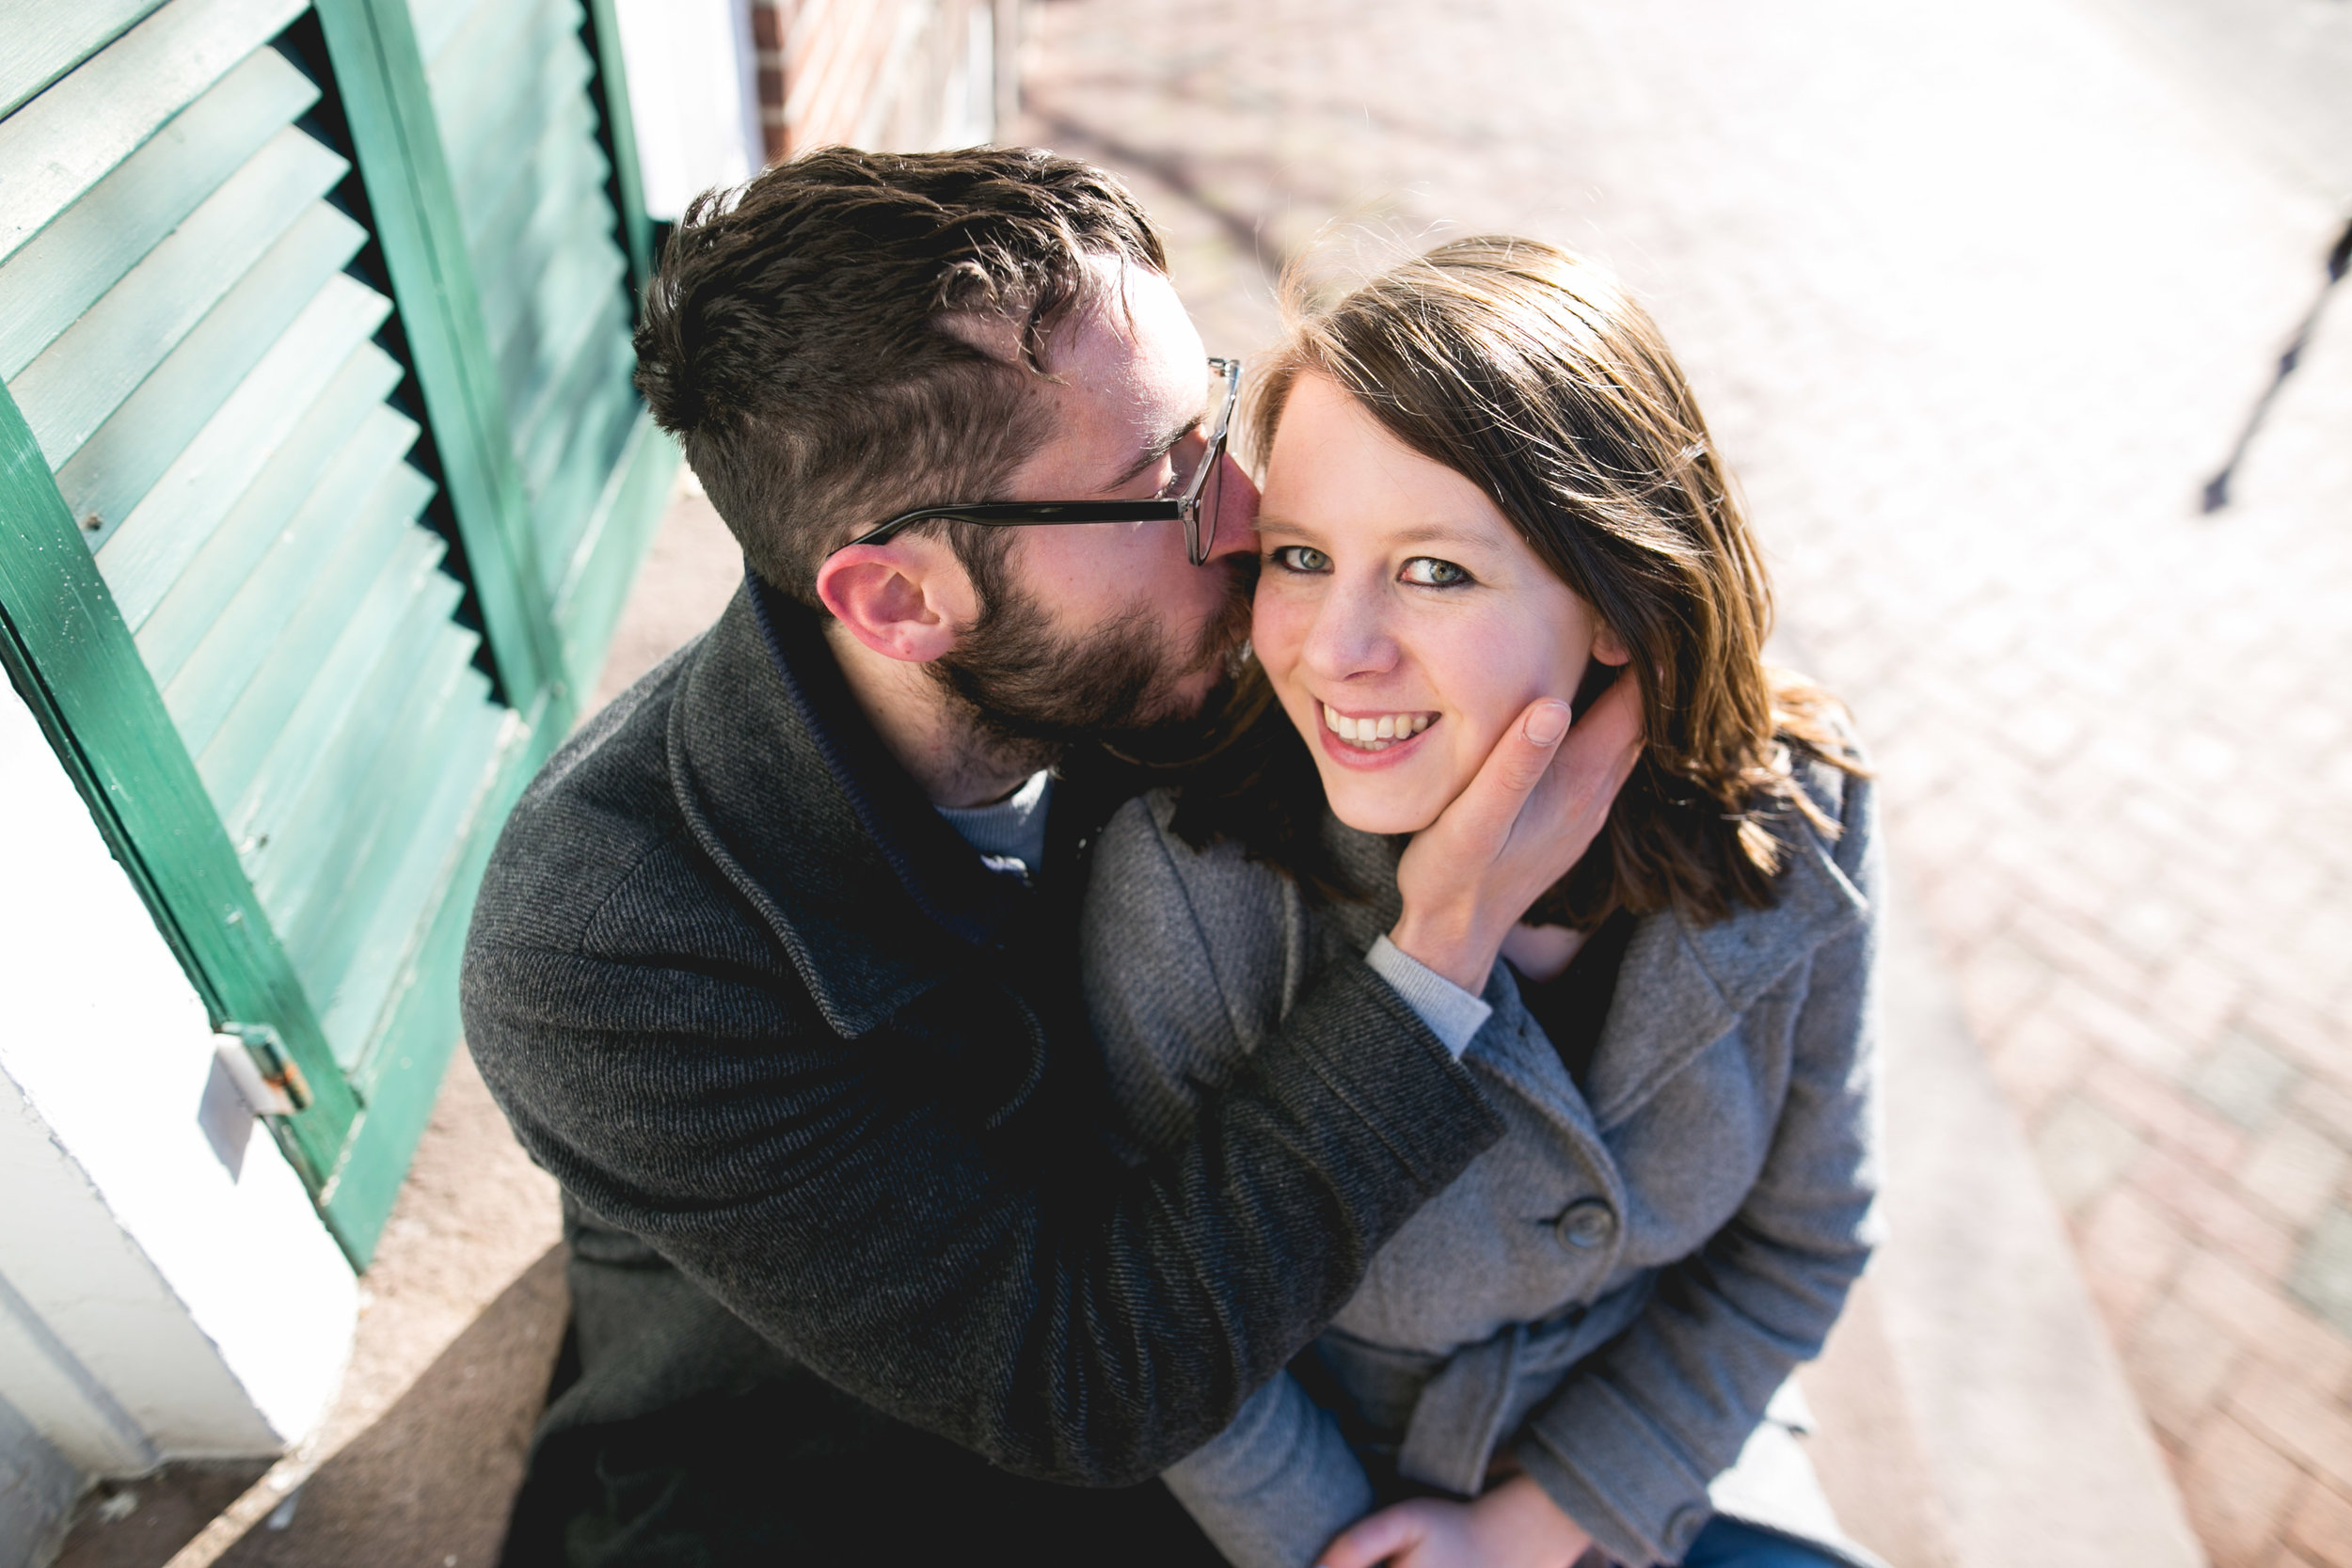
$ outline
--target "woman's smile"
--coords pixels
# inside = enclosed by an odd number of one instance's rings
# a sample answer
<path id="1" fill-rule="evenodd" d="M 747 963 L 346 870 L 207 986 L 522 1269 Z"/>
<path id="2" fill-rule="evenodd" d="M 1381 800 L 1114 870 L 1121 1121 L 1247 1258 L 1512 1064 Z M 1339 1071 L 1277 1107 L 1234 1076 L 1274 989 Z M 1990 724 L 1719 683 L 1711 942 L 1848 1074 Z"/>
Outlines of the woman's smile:
<path id="1" fill-rule="evenodd" d="M 1327 702 L 1320 705 L 1326 729 L 1349 748 L 1375 753 L 1388 751 L 1401 741 L 1408 740 L 1428 728 L 1438 716 L 1432 712 L 1345 713 Z"/>
<path id="2" fill-rule="evenodd" d="M 1317 703 L 1320 723 L 1315 727 L 1319 752 L 1334 766 L 1357 771 L 1380 771 L 1400 767 L 1425 750 L 1423 742 L 1440 739 L 1428 734 L 1440 716 L 1434 711 L 1359 710 L 1350 713 L 1327 703 Z"/>

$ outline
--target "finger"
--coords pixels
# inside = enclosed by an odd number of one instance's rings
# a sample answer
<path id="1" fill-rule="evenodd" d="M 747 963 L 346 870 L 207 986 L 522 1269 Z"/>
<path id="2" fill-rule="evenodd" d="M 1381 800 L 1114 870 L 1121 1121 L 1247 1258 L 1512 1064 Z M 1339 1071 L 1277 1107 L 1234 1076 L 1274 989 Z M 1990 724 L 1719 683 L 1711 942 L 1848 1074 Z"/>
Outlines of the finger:
<path id="1" fill-rule="evenodd" d="M 1532 794 L 1507 830 L 1511 842 L 1531 846 L 1530 872 L 1541 872 L 1544 886 L 1568 871 L 1584 854 L 1607 822 L 1617 794 L 1629 777 L 1642 750 L 1642 706 L 1633 682 L 1620 679 L 1581 716 L 1555 755 L 1543 785 Z"/>
<path id="2" fill-rule="evenodd" d="M 1489 841 L 1488 854 L 1498 851 L 1529 796 L 1544 778 L 1570 729 L 1572 711 L 1567 704 L 1554 698 L 1534 702 L 1503 733 L 1479 770 L 1446 815 L 1464 829 Z"/>
<path id="3" fill-rule="evenodd" d="M 1643 738 L 1644 717 L 1638 682 L 1623 678 L 1613 683 L 1576 721 L 1565 745 L 1569 753 L 1581 757 L 1628 757 L 1638 750 Z"/>
<path id="4" fill-rule="evenodd" d="M 1598 804 L 1603 810 L 1630 773 L 1643 744 L 1643 711 L 1635 681 L 1620 678 L 1579 718 L 1559 750 L 1551 772 L 1580 805 Z"/>
<path id="5" fill-rule="evenodd" d="M 1426 1525 L 1409 1502 L 1382 1510 L 1352 1525 L 1331 1543 L 1318 1560 L 1318 1568 L 1370 1568 L 1419 1544 L 1426 1534 Z"/>

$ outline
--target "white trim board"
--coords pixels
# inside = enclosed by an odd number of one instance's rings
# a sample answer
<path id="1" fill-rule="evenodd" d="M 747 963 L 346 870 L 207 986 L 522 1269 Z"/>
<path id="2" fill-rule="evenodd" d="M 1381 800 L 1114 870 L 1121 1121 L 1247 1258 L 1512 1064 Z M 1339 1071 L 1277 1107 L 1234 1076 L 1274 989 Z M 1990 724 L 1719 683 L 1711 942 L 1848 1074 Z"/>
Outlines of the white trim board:
<path id="1" fill-rule="evenodd" d="M 271 1454 L 303 1435 L 322 1415 L 342 1373 L 357 1312 L 356 1283 L 293 1170 L 257 1128 L 230 1168 L 199 1121 L 214 1069 L 214 1040 L 204 1008 L 16 691 L 0 686 L 0 1396 L 85 1473 L 135 1476 L 167 1459 Z"/>

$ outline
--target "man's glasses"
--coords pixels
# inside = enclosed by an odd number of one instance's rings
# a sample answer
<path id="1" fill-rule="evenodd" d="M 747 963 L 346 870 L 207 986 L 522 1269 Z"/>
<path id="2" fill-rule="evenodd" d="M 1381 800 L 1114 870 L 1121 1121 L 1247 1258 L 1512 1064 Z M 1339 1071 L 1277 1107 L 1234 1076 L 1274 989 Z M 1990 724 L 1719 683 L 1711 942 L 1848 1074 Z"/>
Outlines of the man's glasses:
<path id="1" fill-rule="evenodd" d="M 1210 357 L 1210 395 L 1217 411 L 1194 464 L 1180 459 L 1170 487 L 1175 493 L 1150 499 L 1003 502 L 924 507 L 896 515 L 840 546 L 886 543 L 913 525 L 937 519 L 993 527 L 1025 527 L 1181 520 L 1184 526 L 1189 561 L 1196 566 L 1206 563 L 1215 542 L 1223 463 L 1232 420 L 1237 403 L 1243 363 L 1238 358 Z"/>

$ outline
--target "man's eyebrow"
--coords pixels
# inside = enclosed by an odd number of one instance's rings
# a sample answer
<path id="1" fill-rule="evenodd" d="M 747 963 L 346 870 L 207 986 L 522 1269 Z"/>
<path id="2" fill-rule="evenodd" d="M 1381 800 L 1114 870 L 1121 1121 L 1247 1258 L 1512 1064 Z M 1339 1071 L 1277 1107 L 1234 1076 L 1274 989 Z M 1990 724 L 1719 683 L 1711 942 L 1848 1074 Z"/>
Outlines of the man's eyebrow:
<path id="1" fill-rule="evenodd" d="M 1205 418 L 1203 414 L 1195 416 L 1171 432 L 1152 439 L 1132 465 L 1105 486 L 1105 491 L 1115 491 L 1122 488 L 1151 467 L 1164 459 L 1176 444 L 1200 427 Z"/>

